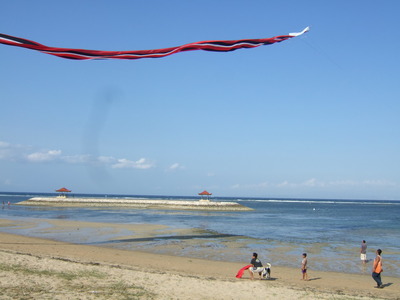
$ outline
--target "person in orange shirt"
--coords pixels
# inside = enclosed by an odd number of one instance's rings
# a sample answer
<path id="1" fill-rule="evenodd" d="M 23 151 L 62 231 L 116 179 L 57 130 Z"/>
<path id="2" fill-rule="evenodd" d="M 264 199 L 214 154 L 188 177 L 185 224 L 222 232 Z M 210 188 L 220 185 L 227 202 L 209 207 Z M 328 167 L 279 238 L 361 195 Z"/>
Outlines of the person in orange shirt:
<path id="1" fill-rule="evenodd" d="M 372 272 L 372 277 L 375 281 L 377 284 L 376 288 L 383 288 L 381 277 L 381 272 L 383 271 L 382 266 L 382 259 L 381 255 L 382 251 L 383 250 L 379 249 L 376 252 L 376 256 L 373 263 Z"/>

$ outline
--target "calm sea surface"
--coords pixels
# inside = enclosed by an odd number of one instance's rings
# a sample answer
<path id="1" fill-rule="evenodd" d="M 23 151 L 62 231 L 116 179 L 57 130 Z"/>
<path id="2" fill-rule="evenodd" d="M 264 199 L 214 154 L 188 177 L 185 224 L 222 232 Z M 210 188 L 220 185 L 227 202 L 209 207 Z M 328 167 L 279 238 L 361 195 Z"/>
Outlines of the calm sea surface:
<path id="1" fill-rule="evenodd" d="M 375 249 L 382 248 L 386 266 L 385 275 L 400 277 L 400 201 L 370 200 L 285 199 L 237 198 L 219 198 L 214 201 L 233 201 L 255 209 L 247 212 L 217 212 L 154 210 L 119 208 L 82 208 L 18 206 L 12 204 L 37 196 L 51 196 L 52 194 L 18 193 L 0 193 L 0 205 L 5 204 L 0 211 L 0 218 L 4 219 L 24 221 L 34 219 L 61 219 L 91 222 L 133 224 L 161 224 L 176 228 L 196 228 L 222 235 L 242 236 L 252 242 L 246 242 L 246 247 L 239 252 L 225 253 L 224 257 L 234 261 L 248 261 L 253 250 L 259 252 L 271 259 L 273 264 L 297 267 L 302 252 L 312 253 L 309 258 L 310 262 L 314 269 L 355 273 L 363 272 L 368 273 L 370 268 L 362 269 L 359 259 L 359 247 L 362 240 L 367 240 L 368 248 L 368 258 L 373 259 Z M 24 229 L 0 227 L 0 231 L 49 238 L 59 239 L 65 241 L 79 243 L 79 237 L 68 235 L 47 236 L 35 229 Z M 180 199 L 190 199 L 190 197 L 118 195 L 107 195 L 108 198 L 117 198 Z M 209 246 L 209 252 L 219 247 L 220 241 L 217 237 Z M 105 195 L 74 194 L 75 197 L 105 197 Z M 192 249 L 197 257 L 205 257 L 202 247 L 196 254 L 196 248 Z M 225 259 L 222 257 L 208 255 L 204 258 Z M 174 255 L 188 255 L 183 251 Z M 148 244 L 149 248 L 155 244 Z"/>

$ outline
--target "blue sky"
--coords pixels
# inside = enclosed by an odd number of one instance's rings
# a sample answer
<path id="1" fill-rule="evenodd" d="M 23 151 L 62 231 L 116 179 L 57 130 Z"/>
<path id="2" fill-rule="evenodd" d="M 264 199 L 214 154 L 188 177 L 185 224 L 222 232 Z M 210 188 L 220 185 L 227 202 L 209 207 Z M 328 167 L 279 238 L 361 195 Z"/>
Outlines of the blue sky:
<path id="1" fill-rule="evenodd" d="M 131 50 L 164 48 L 203 40 L 265 38 L 301 31 L 307 26 L 312 27 L 309 33 L 277 44 L 227 53 L 192 51 L 157 59 L 72 61 L 16 47 L 0 45 L 0 191 L 49 192 L 64 186 L 77 193 L 103 193 L 165 195 L 195 195 L 205 189 L 217 196 L 226 196 L 371 199 L 400 199 L 400 164 L 399 19 L 400 1 L 394 1 L 199 1 L 15 1 L 0 2 L 0 32 L 36 41 L 49 46 L 103 50 Z"/>

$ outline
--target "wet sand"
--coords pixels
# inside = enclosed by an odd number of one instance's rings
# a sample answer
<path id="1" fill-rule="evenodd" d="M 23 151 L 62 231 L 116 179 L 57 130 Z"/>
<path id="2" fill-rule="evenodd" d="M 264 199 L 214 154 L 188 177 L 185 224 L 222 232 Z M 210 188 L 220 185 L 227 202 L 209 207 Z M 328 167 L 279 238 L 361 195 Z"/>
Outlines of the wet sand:
<path id="1" fill-rule="evenodd" d="M 350 274 L 309 270 L 310 281 L 302 281 L 299 269 L 276 266 L 272 266 L 272 280 L 250 280 L 247 271 L 241 279 L 235 278 L 237 271 L 248 263 L 251 257 L 244 257 L 243 262 L 219 261 L 120 249 L 95 245 L 80 245 L 52 240 L 5 233 L 0 233 L 0 288 L 3 299 L 29 298 L 54 299 L 76 298 L 83 299 L 123 299 L 129 296 L 144 299 L 263 299 L 269 298 L 290 299 L 367 299 L 400 299 L 400 279 L 387 277 L 383 274 L 384 289 L 374 289 L 374 282 L 369 274 Z M 177 234 L 181 236 L 189 236 L 195 233 L 189 229 L 185 230 L 177 230 L 158 225 L 106 224 L 110 233 L 117 231 L 128 235 L 120 235 L 119 239 L 150 239 L 161 232 L 166 236 Z M 44 230 L 67 233 L 77 229 L 84 230 L 95 230 L 99 228 L 99 223 L 78 222 L 52 219 L 53 225 Z M 17 226 L 18 222 L 1 220 L 0 227 Z M 135 231 L 134 237 L 127 229 Z"/>
<path id="2" fill-rule="evenodd" d="M 174 227 L 158 224 L 127 224 L 74 221 L 64 218 L 61 214 L 58 219 L 29 219 L 25 218 L 17 221 L 5 220 L 0 219 L 0 231 L 39 238 L 50 239 L 78 244 L 82 244 L 136 251 L 177 256 L 201 258 L 216 261 L 223 261 L 240 262 L 247 261 L 252 252 L 258 252 L 263 263 L 270 263 L 274 266 L 282 266 L 297 269 L 301 261 L 301 253 L 305 252 L 309 253 L 309 270 L 314 270 L 365 275 L 370 275 L 371 264 L 373 256 L 372 250 L 368 255 L 369 263 L 365 265 L 361 264 L 359 257 L 359 247 L 347 248 L 341 255 L 326 255 L 325 248 L 333 246 L 326 243 L 306 243 L 302 244 L 271 240 L 267 241 L 240 235 L 224 234 L 200 228 L 190 228 Z M 400 266 L 398 260 L 394 259 L 400 254 L 396 252 L 391 253 L 385 250 L 385 275 L 396 277 L 397 271 Z"/>

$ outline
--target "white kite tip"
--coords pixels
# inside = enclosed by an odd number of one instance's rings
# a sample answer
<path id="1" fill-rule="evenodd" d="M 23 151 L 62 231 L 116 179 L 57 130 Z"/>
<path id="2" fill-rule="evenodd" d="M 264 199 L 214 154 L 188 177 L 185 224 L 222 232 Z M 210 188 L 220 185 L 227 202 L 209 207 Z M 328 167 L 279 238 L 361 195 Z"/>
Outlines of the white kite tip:
<path id="1" fill-rule="evenodd" d="M 310 29 L 310 28 L 308 25 L 305 29 L 300 32 L 296 33 L 289 33 L 290 36 L 295 36 L 293 37 L 299 36 L 309 31 Z"/>

